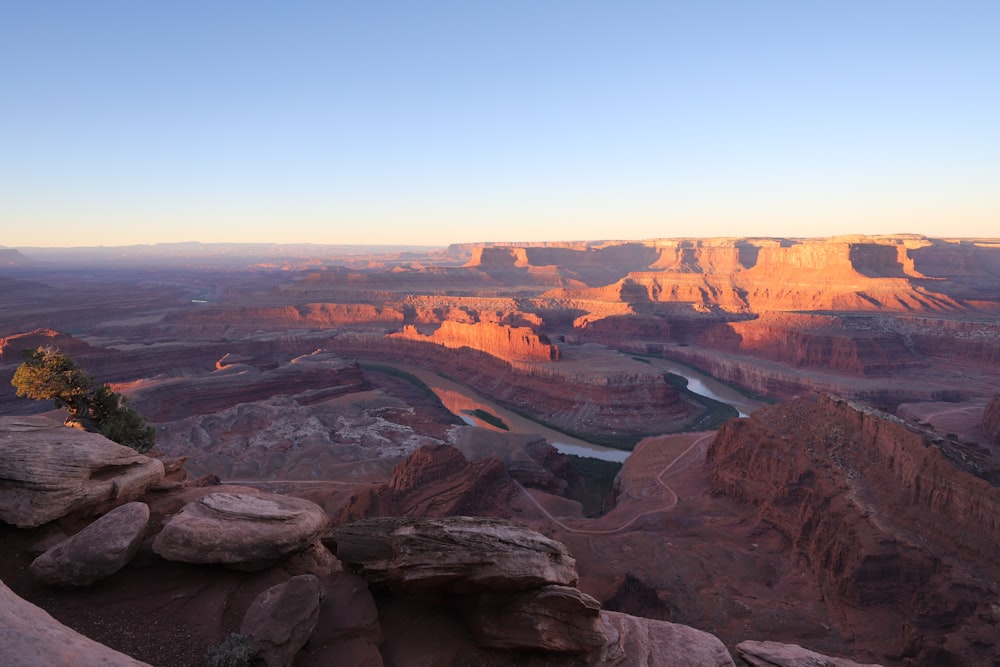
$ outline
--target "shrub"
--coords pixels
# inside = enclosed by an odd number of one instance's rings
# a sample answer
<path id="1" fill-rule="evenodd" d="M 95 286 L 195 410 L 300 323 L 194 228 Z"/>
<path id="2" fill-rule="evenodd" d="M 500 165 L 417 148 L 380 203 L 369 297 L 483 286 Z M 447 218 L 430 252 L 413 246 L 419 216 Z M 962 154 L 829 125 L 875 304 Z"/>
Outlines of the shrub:
<path id="1" fill-rule="evenodd" d="M 230 633 L 222 643 L 209 651 L 206 658 L 206 667 L 254 667 L 260 663 L 256 658 L 256 653 L 247 636 L 237 633 Z"/>
<path id="2" fill-rule="evenodd" d="M 142 416 L 128 405 L 127 398 L 113 391 L 106 384 L 95 387 L 92 380 L 68 355 L 50 347 L 41 347 L 36 349 L 24 351 L 24 361 L 16 370 L 11 382 L 18 396 L 39 400 L 52 399 L 57 407 L 65 407 L 69 414 L 67 422 L 78 424 L 89 431 L 99 432 L 110 440 L 130 447 L 141 453 L 146 452 L 154 446 L 155 430 L 148 426 Z"/>

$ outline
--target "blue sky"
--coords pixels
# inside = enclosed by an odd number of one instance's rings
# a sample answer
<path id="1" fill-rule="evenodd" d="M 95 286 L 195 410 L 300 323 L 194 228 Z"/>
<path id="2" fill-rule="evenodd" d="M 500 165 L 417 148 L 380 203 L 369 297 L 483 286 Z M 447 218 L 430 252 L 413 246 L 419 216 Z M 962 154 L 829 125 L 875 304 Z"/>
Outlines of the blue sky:
<path id="1" fill-rule="evenodd" d="M 1000 2 L 791 1 L 449 2 L 149 2 L 89 1 L 0 3 L 0 246 L 99 245 L 188 241 L 445 244 L 455 242 L 916 232 L 936 236 L 1000 236 Z"/>

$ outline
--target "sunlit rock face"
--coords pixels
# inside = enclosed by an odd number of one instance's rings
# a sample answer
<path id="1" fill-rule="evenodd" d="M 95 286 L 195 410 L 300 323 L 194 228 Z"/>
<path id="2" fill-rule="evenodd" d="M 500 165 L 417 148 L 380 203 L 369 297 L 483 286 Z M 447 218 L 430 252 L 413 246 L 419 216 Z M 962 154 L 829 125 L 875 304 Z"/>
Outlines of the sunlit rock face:
<path id="1" fill-rule="evenodd" d="M 732 421 L 721 429 L 707 454 L 711 483 L 716 492 L 737 498 L 755 509 L 758 519 L 779 529 L 807 559 L 829 605 L 838 610 L 849 627 L 855 610 L 864 610 L 871 624 L 881 611 L 886 627 L 898 627 L 898 614 L 906 619 L 897 651 L 927 665 L 949 656 L 962 664 L 987 664 L 1000 658 L 995 644 L 983 645 L 978 640 L 996 620 L 995 601 L 1000 573 L 994 556 L 1000 549 L 1000 490 L 960 468 L 945 440 L 885 414 L 828 397 L 814 396 L 756 411 L 750 418 Z M 872 630 L 854 626 L 861 646 Z"/>
<path id="2" fill-rule="evenodd" d="M 546 336 L 537 334 L 528 327 L 513 327 L 485 322 L 467 324 L 462 322 L 446 321 L 429 336 L 421 335 L 414 326 L 406 326 L 402 332 L 396 335 L 404 339 L 431 342 L 448 348 L 455 349 L 466 347 L 484 352 L 500 359 L 508 361 L 553 361 L 559 359 L 559 349 L 550 342 Z"/>

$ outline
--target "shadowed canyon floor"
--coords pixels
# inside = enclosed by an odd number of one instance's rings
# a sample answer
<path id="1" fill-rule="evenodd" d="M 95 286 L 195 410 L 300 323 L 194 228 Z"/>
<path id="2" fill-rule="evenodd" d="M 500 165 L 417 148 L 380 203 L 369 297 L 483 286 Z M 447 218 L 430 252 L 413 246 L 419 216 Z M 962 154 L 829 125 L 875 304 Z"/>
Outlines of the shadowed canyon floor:
<path id="1" fill-rule="evenodd" d="M 157 429 L 157 449 L 165 459 L 187 457 L 175 481 L 183 486 L 221 481 L 311 499 L 338 523 L 369 517 L 475 515 L 511 518 L 565 544 L 576 561 L 580 589 L 609 610 L 694 626 L 718 635 L 731 650 L 743 640 L 775 640 L 882 665 L 997 664 L 996 568 L 1000 447 L 1000 242 L 903 236 L 824 239 L 688 239 L 622 243 L 486 244 L 379 254 L 254 249 L 251 257 L 222 246 L 157 256 L 148 249 L 29 251 L 0 269 L 0 374 L 11 377 L 24 349 L 48 344 L 67 352 L 100 381 L 112 383 Z M 148 550 L 113 578 L 80 591 L 60 592 L 32 580 L 26 569 L 46 531 L 74 532 L 81 518 L 24 533 L 5 526 L 2 581 L 74 628 L 153 664 L 195 664 L 239 622 L 226 605 L 240 606 L 282 576 L 226 574 L 226 591 L 200 598 L 199 569 L 160 564 Z M 5 381 L 0 384 L 0 416 L 50 412 L 51 405 L 18 399 Z M 403 630 L 408 602 L 379 599 L 383 634 Z M 610 464 L 574 459 L 551 447 L 563 441 L 609 450 Z M 124 617 L 129 606 L 159 620 L 145 631 Z M 192 605 L 180 615 L 168 600 L 187 594 Z M 385 639 L 385 665 L 402 646 Z M 167 647 L 172 636 L 191 645 L 186 652 Z M 710 397 L 689 391 L 714 386 Z"/>

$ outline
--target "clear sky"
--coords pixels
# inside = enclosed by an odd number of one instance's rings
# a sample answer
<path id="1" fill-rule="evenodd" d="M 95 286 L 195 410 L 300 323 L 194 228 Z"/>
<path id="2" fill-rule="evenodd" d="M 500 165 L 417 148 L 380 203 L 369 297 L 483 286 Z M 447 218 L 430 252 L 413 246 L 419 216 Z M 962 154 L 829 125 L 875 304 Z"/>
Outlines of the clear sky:
<path id="1" fill-rule="evenodd" d="M 895 0 L 568 1 L 521 0 L 260 2 L 256 1 L 10 1 L 0 3 L 0 246 L 99 245 L 188 241 L 444 244 L 458 242 L 914 232 L 937 236 L 1000 236 L 1000 2 Z"/>

